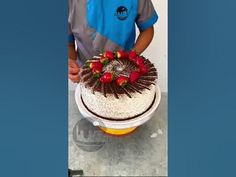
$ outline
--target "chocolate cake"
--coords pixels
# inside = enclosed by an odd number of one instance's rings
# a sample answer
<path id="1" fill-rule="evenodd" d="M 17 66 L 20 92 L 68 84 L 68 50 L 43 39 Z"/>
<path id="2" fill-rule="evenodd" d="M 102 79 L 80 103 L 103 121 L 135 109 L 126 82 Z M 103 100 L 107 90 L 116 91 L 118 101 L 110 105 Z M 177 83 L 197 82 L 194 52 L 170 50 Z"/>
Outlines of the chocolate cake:
<path id="1" fill-rule="evenodd" d="M 80 84 L 81 90 L 81 97 L 83 102 L 87 109 L 96 115 L 106 119 L 117 120 L 121 120 L 130 119 L 142 114 L 150 108 L 155 98 L 157 74 L 156 68 L 154 66 L 149 60 L 142 56 L 140 56 L 134 51 L 129 52 L 121 51 L 114 52 L 106 51 L 105 53 L 95 56 L 87 61 L 85 65 L 81 68 L 80 73 L 81 80 Z"/>

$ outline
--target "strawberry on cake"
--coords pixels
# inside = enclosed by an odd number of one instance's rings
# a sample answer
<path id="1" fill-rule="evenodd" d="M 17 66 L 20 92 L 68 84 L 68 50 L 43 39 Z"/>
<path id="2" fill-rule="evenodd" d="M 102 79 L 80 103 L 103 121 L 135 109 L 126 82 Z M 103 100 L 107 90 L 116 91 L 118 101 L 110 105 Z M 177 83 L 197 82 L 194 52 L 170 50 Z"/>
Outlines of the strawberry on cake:
<path id="1" fill-rule="evenodd" d="M 134 118 L 146 112 L 152 105 L 155 99 L 156 93 L 156 88 L 157 72 L 155 67 L 149 60 L 142 56 L 140 56 L 134 51 L 127 52 L 123 51 L 111 52 L 109 50 L 98 56 L 95 56 L 87 61 L 80 71 L 81 81 L 80 85 L 81 89 L 81 98 L 83 103 L 88 110 L 95 115 L 105 119 L 114 120 L 124 120 Z"/>

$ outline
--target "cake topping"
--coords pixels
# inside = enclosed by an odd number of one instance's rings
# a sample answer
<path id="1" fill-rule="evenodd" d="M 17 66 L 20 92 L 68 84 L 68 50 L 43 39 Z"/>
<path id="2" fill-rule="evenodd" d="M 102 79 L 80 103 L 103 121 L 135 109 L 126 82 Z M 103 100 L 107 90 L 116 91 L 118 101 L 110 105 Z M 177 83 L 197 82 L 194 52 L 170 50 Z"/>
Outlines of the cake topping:
<path id="1" fill-rule="evenodd" d="M 105 83 L 111 83 L 113 79 L 113 74 L 109 72 L 105 72 L 100 78 L 100 80 L 99 78 L 100 82 Z"/>
<path id="2" fill-rule="evenodd" d="M 134 59 L 135 64 L 138 66 L 143 66 L 144 64 L 144 62 L 143 57 L 138 57 Z"/>
<path id="3" fill-rule="evenodd" d="M 109 60 L 113 60 L 114 59 L 114 55 L 113 52 L 109 51 L 106 51 L 103 56 L 109 59 Z"/>
<path id="4" fill-rule="evenodd" d="M 126 85 L 128 82 L 129 78 L 124 76 L 120 76 L 116 79 L 116 83 L 118 86 L 122 86 L 122 87 Z"/>
<path id="5" fill-rule="evenodd" d="M 103 56 L 101 56 L 100 61 L 103 65 L 106 65 L 109 61 L 109 59 Z"/>
<path id="6" fill-rule="evenodd" d="M 102 68 L 93 68 L 92 71 L 93 75 L 95 78 L 99 78 L 101 74 L 102 70 Z"/>
<path id="7" fill-rule="evenodd" d="M 127 54 L 125 51 L 119 50 L 121 51 L 117 51 L 116 53 L 116 57 L 119 59 L 123 59 L 127 58 L 128 55 Z"/>
<path id="8" fill-rule="evenodd" d="M 88 65 L 90 69 L 96 68 L 97 69 L 102 69 L 103 67 L 103 65 L 98 61 L 92 61 L 94 62 L 89 62 Z"/>
<path id="9" fill-rule="evenodd" d="M 81 82 L 84 82 L 86 86 L 90 87 L 94 93 L 96 91 L 101 92 L 106 97 L 107 94 L 114 94 L 115 98 L 119 98 L 118 94 L 125 94 L 129 97 L 131 97 L 133 92 L 143 93 L 141 91 L 144 89 L 149 89 L 150 85 L 153 84 L 155 85 L 155 81 L 157 78 L 157 72 L 153 64 L 147 59 L 142 56 L 140 56 L 134 51 L 126 52 L 121 50 L 116 52 L 107 51 L 87 61 L 87 64 L 83 66 L 80 73 L 81 75 Z"/>
<path id="10" fill-rule="evenodd" d="M 140 68 L 140 73 L 143 74 L 147 74 L 148 72 L 148 67 L 145 65 L 144 65 L 140 66 L 139 70 Z"/>
<path id="11" fill-rule="evenodd" d="M 131 83 L 133 83 L 137 81 L 140 76 L 140 73 L 137 71 L 132 71 L 129 76 L 129 79 Z"/>
<path id="12" fill-rule="evenodd" d="M 133 50 L 131 51 L 130 51 L 129 55 L 129 59 L 130 61 L 134 61 L 137 56 L 137 53 Z"/>

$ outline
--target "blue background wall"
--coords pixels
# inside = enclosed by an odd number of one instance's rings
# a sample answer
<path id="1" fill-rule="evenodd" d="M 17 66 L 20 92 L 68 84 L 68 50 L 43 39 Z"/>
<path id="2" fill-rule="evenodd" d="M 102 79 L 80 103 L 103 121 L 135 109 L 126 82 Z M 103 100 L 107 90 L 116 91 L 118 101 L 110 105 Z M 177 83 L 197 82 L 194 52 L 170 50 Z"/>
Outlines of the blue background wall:
<path id="1" fill-rule="evenodd" d="M 231 0 L 222 1 L 218 0 L 211 1 L 202 0 L 198 1 L 182 0 L 169 0 L 169 103 L 169 176 L 172 177 L 212 177 L 235 176 L 235 161 L 236 157 L 235 153 L 236 145 L 235 131 L 236 119 L 236 106 L 235 102 L 236 96 L 236 87 L 235 80 L 236 73 L 235 69 L 236 63 L 235 50 L 236 36 L 235 9 L 236 5 L 235 1 Z"/>
<path id="2" fill-rule="evenodd" d="M 66 49 L 67 39 L 67 1 L 46 0 L 34 1 L 30 0 L 18 1 L 14 0 L 1 2 L 0 9 L 0 78 L 0 117 L 1 121 L 0 126 L 0 176 L 9 177 L 15 176 L 34 177 L 59 177 L 67 175 L 67 53 Z"/>

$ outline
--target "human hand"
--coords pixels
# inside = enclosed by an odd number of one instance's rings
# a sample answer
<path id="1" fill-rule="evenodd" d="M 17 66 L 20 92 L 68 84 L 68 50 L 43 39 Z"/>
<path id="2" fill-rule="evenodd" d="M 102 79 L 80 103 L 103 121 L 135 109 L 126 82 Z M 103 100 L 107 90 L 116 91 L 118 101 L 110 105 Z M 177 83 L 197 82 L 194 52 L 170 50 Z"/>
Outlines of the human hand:
<path id="1" fill-rule="evenodd" d="M 79 77 L 79 73 L 80 69 L 77 63 L 75 62 L 77 61 L 69 58 L 68 61 L 68 76 L 71 81 L 75 83 L 79 83 L 80 79 Z"/>

